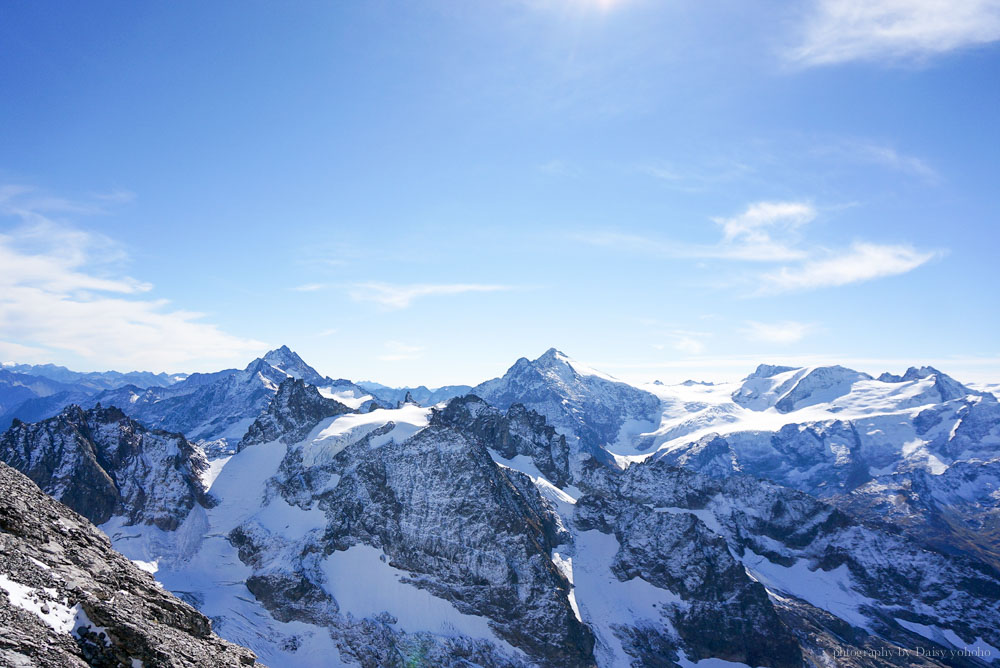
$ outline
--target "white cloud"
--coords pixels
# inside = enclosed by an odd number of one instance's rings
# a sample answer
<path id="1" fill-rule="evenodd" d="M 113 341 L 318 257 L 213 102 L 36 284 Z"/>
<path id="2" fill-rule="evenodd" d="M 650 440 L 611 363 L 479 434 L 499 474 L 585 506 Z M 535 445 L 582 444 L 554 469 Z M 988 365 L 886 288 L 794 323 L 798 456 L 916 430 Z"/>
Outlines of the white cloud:
<path id="1" fill-rule="evenodd" d="M 793 239 L 776 239 L 775 235 L 790 237 L 796 229 L 816 218 L 817 212 L 812 205 L 802 202 L 763 201 L 750 204 L 741 214 L 730 218 L 713 218 L 723 229 L 723 238 L 716 244 L 693 244 L 669 240 L 659 240 L 637 235 L 609 232 L 596 232 L 573 235 L 578 240 L 591 245 L 620 248 L 638 252 L 676 258 L 732 260 L 756 262 L 773 262 L 806 259 L 807 253 L 790 243 Z"/>
<path id="2" fill-rule="evenodd" d="M 806 252 L 778 242 L 745 244 L 691 244 L 678 241 L 658 239 L 639 235 L 602 231 L 574 234 L 572 238 L 589 245 L 611 248 L 670 258 L 687 259 L 711 259 L 753 262 L 772 262 L 796 260 L 806 258 Z"/>
<path id="3" fill-rule="evenodd" d="M 307 284 L 299 285 L 291 288 L 291 290 L 301 292 L 309 292 L 318 291 L 323 289 L 327 287 L 327 285 L 322 283 L 309 283 Z"/>
<path id="4" fill-rule="evenodd" d="M 710 333 L 677 329 L 665 331 L 663 334 L 669 342 L 669 347 L 678 352 L 688 355 L 695 355 L 703 353 L 706 348 L 704 340 L 710 337 Z M 665 349 L 667 345 L 654 345 L 654 348 L 661 350 Z"/>
<path id="5" fill-rule="evenodd" d="M 741 332 L 752 341 L 779 344 L 791 344 L 802 340 L 814 327 L 810 324 L 792 321 L 787 321 L 772 323 L 765 323 L 753 321 L 748 321 Z"/>
<path id="6" fill-rule="evenodd" d="M 808 66 L 836 64 L 853 61 L 894 60 L 921 58 L 954 50 L 1000 40 L 1000 0 L 819 0 L 803 25 L 801 42 L 786 54 L 791 61 Z"/>
<path id="7" fill-rule="evenodd" d="M 873 141 L 857 140 L 846 140 L 818 146 L 813 149 L 814 153 L 821 156 L 832 156 L 838 160 L 851 163 L 872 164 L 880 166 L 892 171 L 918 178 L 931 185 L 935 185 L 941 181 L 941 175 L 925 159 L 905 153 L 891 146 Z"/>
<path id="8" fill-rule="evenodd" d="M 70 211 L 78 209 L 71 202 L 39 196 L 32 189 L 0 188 L 0 212 L 29 222 L 0 234 L 0 350 L 6 355 L 25 356 L 36 361 L 51 361 L 72 356 L 94 367 L 161 371 L 190 370 L 193 363 L 212 364 L 238 359 L 266 348 L 263 343 L 226 334 L 215 325 L 203 322 L 201 314 L 169 308 L 167 300 L 143 297 L 153 286 L 123 274 L 119 267 L 126 258 L 124 250 L 108 238 L 54 222 L 48 217 L 53 210 Z"/>
<path id="9" fill-rule="evenodd" d="M 412 360 L 420 358 L 424 349 L 423 347 L 419 346 L 408 345 L 397 341 L 387 341 L 384 345 L 387 352 L 377 357 L 380 361 L 397 361 Z"/>
<path id="10" fill-rule="evenodd" d="M 696 338 L 689 336 L 679 336 L 674 340 L 673 345 L 674 349 L 685 354 L 699 354 L 705 351 L 705 346 L 703 342 Z"/>
<path id="11" fill-rule="evenodd" d="M 935 170 L 922 159 L 912 156 L 903 154 L 891 147 L 874 144 L 862 144 L 857 147 L 862 156 L 873 162 L 880 164 L 891 169 L 920 177 L 927 181 L 934 182 L 938 180 L 939 176 Z"/>
<path id="12" fill-rule="evenodd" d="M 374 302 L 386 308 L 400 309 L 409 307 L 414 300 L 422 297 L 455 295 L 476 292 L 492 292 L 510 290 L 511 286 L 483 284 L 412 284 L 404 285 L 375 282 L 353 284 L 349 294 L 353 300 L 360 301 Z"/>
<path id="13" fill-rule="evenodd" d="M 809 203 L 791 201 L 763 201 L 750 204 L 743 212 L 733 217 L 712 219 L 722 227 L 723 237 L 717 244 L 700 245 L 614 232 L 596 232 L 573 235 L 575 239 L 588 244 L 671 258 L 708 259 L 769 263 L 794 263 L 766 273 L 749 277 L 758 284 L 757 295 L 771 294 L 845 285 L 908 272 L 922 265 L 941 253 L 919 251 L 907 245 L 891 245 L 857 242 L 844 251 L 834 252 L 802 243 L 798 229 L 817 218 L 817 210 Z"/>
<path id="14" fill-rule="evenodd" d="M 796 291 L 851 284 L 905 273 L 917 268 L 937 256 L 937 252 L 920 252 L 907 245 L 884 245 L 858 242 L 853 244 L 847 252 L 820 259 L 814 259 L 794 267 L 783 267 L 773 272 L 762 275 L 761 293 L 772 293 Z"/>
<path id="15" fill-rule="evenodd" d="M 800 202 L 773 202 L 763 201 L 750 204 L 743 213 L 731 218 L 718 218 L 712 219 L 723 227 L 725 242 L 742 241 L 751 244 L 771 243 L 770 231 L 774 229 L 783 230 L 793 230 L 815 219 L 817 214 L 815 209 L 811 204 Z"/>

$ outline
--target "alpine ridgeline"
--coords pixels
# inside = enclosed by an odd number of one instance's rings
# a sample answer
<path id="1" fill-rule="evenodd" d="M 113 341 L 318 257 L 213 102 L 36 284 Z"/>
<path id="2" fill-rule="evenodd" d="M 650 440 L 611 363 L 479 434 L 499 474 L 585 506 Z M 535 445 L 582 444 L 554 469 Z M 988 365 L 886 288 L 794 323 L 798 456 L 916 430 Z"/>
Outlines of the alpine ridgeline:
<path id="1" fill-rule="evenodd" d="M 875 377 L 840 367 L 762 367 L 739 383 L 630 386 L 552 350 L 533 361 L 519 359 L 505 375 L 441 403 L 423 407 L 412 392 L 391 402 L 353 384 L 305 373 L 288 352 L 250 365 L 274 386 L 230 453 L 206 465 L 200 447 L 175 434 L 146 431 L 113 409 L 71 409 L 38 425 L 15 424 L 3 438 L 3 457 L 57 497 L 76 504 L 80 486 L 102 491 L 98 508 L 79 505 L 110 536 L 113 546 L 137 562 L 155 564 L 157 581 L 208 616 L 221 637 L 249 648 L 271 666 L 691 666 L 695 665 L 798 666 L 982 666 L 1000 659 L 1000 556 L 997 538 L 1000 413 L 995 395 L 972 390 L 929 366 Z M 246 371 L 203 380 L 207 387 Z"/>

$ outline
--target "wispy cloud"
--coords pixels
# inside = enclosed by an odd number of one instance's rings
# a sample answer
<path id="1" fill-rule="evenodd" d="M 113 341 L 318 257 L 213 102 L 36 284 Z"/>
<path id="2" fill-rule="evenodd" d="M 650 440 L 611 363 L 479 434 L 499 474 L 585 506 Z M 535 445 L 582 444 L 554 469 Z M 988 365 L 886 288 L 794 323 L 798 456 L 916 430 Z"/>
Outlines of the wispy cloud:
<path id="1" fill-rule="evenodd" d="M 964 0 L 960 2 L 949 0 L 819 0 L 803 24 L 799 43 L 785 54 L 792 62 L 805 66 L 820 66 L 856 61 L 888 60 L 895 61 L 919 59 L 957 49 L 1000 41 L 1000 3 L 996 0 Z"/>
<path id="2" fill-rule="evenodd" d="M 124 203 L 134 199 L 134 194 L 121 190 L 93 194 L 87 199 L 71 199 L 55 195 L 37 187 L 21 184 L 2 184 L 0 188 L 0 215 L 16 217 L 26 224 L 42 224 L 51 222 L 67 215 L 95 215 L 107 212 L 107 205 Z"/>
<path id="3" fill-rule="evenodd" d="M 574 238 L 587 244 L 675 258 L 735 260 L 753 262 L 772 262 L 798 260 L 808 257 L 806 252 L 791 245 L 794 230 L 814 219 L 817 213 L 812 205 L 804 202 L 762 202 L 752 203 L 741 213 L 730 218 L 713 218 L 723 231 L 723 238 L 715 244 L 693 244 L 672 240 L 660 240 L 638 235 L 604 231 L 573 234 Z M 776 233 L 787 239 L 775 239 Z"/>
<path id="4" fill-rule="evenodd" d="M 682 166 L 662 161 L 656 161 L 635 165 L 632 169 L 654 179 L 669 188 L 684 192 L 700 192 L 718 187 L 722 184 L 746 178 L 755 171 L 753 167 L 741 160 L 730 157 L 712 158 L 699 164 L 686 163 Z"/>
<path id="5" fill-rule="evenodd" d="M 905 153 L 890 145 L 868 140 L 845 140 L 831 143 L 821 143 L 813 149 L 813 153 L 820 156 L 829 156 L 843 162 L 876 165 L 894 172 L 917 178 L 926 183 L 934 185 L 941 181 L 941 177 L 937 170 L 923 158 Z"/>
<path id="6" fill-rule="evenodd" d="M 760 278 L 762 282 L 760 292 L 764 294 L 797 291 L 852 284 L 879 278 L 907 273 L 938 256 L 939 252 L 921 252 L 907 245 L 887 245 L 857 242 L 852 245 L 848 251 L 818 259 L 814 259 L 793 267 L 782 267 L 776 271 L 764 274 Z"/>
<path id="7" fill-rule="evenodd" d="M 328 287 L 327 284 L 321 283 L 309 283 L 296 286 L 289 288 L 293 291 L 302 292 L 312 292 L 322 290 Z"/>
<path id="8" fill-rule="evenodd" d="M 670 258 L 711 259 L 786 265 L 764 273 L 746 277 L 756 285 L 755 296 L 846 285 L 909 272 L 939 255 L 941 251 L 919 251 L 908 245 L 856 242 L 845 250 L 833 250 L 804 244 L 799 230 L 817 217 L 818 211 L 811 203 L 799 201 L 761 201 L 750 204 L 736 216 L 712 218 L 722 228 L 722 237 L 717 243 L 701 245 L 615 232 L 575 233 L 572 238 L 587 244 Z"/>
<path id="9" fill-rule="evenodd" d="M 706 348 L 705 339 L 709 337 L 710 333 L 684 330 L 674 330 L 667 333 L 667 336 L 670 340 L 670 345 L 675 351 L 690 355 L 695 355 L 703 353 Z"/>
<path id="10" fill-rule="evenodd" d="M 265 344 L 227 334 L 214 325 L 202 321 L 202 314 L 169 308 L 167 300 L 144 297 L 154 286 L 124 274 L 122 269 L 128 254 L 110 239 L 50 219 L 52 212 L 80 212 L 87 206 L 43 195 L 32 189 L 4 187 L 0 189 L 0 214 L 20 218 L 21 224 L 0 234 L 0 349 L 49 361 L 55 356 L 75 355 L 96 365 L 172 371 L 193 362 L 229 360 L 264 349 Z"/>
<path id="11" fill-rule="evenodd" d="M 812 324 L 793 321 L 787 321 L 771 323 L 763 323 L 749 320 L 741 331 L 749 339 L 756 342 L 783 344 L 789 344 L 799 342 L 810 332 L 816 328 Z"/>
<path id="12" fill-rule="evenodd" d="M 562 159 L 554 159 L 539 165 L 537 169 L 546 174 L 554 176 L 567 177 L 578 177 L 582 174 L 582 170 L 579 165 Z"/>
<path id="13" fill-rule="evenodd" d="M 861 155 L 875 163 L 880 164 L 893 170 L 910 174 L 931 182 L 936 182 L 940 178 L 937 172 L 924 160 L 914 156 L 903 154 L 889 146 L 867 143 L 869 144 L 859 144 L 857 148 Z"/>
<path id="14" fill-rule="evenodd" d="M 420 358 L 424 349 L 422 346 L 417 346 L 405 344 L 397 341 L 387 341 L 384 345 L 386 352 L 376 357 L 381 361 L 397 361 L 412 360 Z"/>
<path id="15" fill-rule="evenodd" d="M 358 301 L 373 302 L 390 309 L 400 309 L 409 307 L 415 299 L 434 296 L 450 296 L 471 293 L 493 292 L 511 290 L 512 286 L 485 284 L 410 284 L 404 285 L 375 282 L 355 283 L 349 293 L 352 299 Z"/>
<path id="16" fill-rule="evenodd" d="M 816 219 L 816 209 L 811 204 L 800 202 L 763 202 L 751 203 L 742 214 L 729 218 L 714 218 L 713 220 L 723 227 L 725 242 L 743 241 L 750 243 L 771 243 L 770 230 L 776 228 L 795 229 Z"/>

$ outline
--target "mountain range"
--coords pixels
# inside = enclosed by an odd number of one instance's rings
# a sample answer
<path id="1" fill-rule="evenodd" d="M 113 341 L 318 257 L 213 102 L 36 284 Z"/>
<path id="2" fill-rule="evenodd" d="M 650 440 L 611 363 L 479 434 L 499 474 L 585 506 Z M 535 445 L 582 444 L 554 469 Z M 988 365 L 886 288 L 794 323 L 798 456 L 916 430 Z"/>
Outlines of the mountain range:
<path id="1" fill-rule="evenodd" d="M 760 367 L 737 382 L 629 385 L 551 349 L 536 359 L 519 358 L 503 376 L 474 386 L 395 388 L 322 376 L 284 346 L 240 369 L 185 376 L 163 385 L 130 384 L 51 399 L 78 390 L 15 378 L 9 385 L 37 393 L 7 411 L 11 426 L 0 439 L 0 459 L 30 478 L 42 491 L 99 527 L 115 549 L 147 570 L 169 592 L 210 620 L 214 632 L 273 666 L 794 666 L 987 665 L 1000 660 L 1000 410 L 995 394 L 970 388 L 930 366 L 873 376 L 842 367 Z M 17 607 L 12 596 L 0 590 L 0 612 Z"/>

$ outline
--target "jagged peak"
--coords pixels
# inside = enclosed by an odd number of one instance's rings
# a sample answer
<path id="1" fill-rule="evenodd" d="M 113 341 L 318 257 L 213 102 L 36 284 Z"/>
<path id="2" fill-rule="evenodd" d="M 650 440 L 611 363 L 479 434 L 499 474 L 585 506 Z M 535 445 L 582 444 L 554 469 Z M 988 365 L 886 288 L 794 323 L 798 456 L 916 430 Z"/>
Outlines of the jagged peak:
<path id="1" fill-rule="evenodd" d="M 555 347 L 551 347 L 545 351 L 536 361 L 539 361 L 547 359 L 556 359 L 567 360 L 569 356 L 567 356 L 556 348 Z"/>
<path id="2" fill-rule="evenodd" d="M 290 376 L 304 379 L 308 382 L 315 384 L 324 380 L 322 376 L 296 353 L 285 344 L 268 352 L 259 360 Z"/>
<path id="3" fill-rule="evenodd" d="M 323 396 L 316 387 L 299 378 L 288 377 L 280 383 L 274 396 L 265 410 L 251 425 L 237 447 L 238 452 L 251 445 L 279 439 L 286 443 L 293 443 L 301 440 L 316 423 L 325 418 L 353 412 L 351 408 L 334 399 Z"/>

